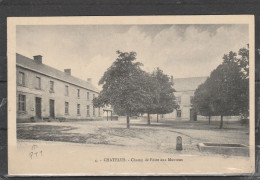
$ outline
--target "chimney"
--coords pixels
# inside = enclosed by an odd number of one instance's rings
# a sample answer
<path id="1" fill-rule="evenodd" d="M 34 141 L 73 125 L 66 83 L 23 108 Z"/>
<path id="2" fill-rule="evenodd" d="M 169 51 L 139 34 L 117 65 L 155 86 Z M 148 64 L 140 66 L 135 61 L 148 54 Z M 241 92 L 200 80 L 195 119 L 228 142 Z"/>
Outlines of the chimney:
<path id="1" fill-rule="evenodd" d="M 41 55 L 37 55 L 32 57 L 34 58 L 34 59 L 36 63 L 42 64 L 42 56 Z"/>
<path id="2" fill-rule="evenodd" d="M 87 78 L 87 82 L 90 83 L 92 83 L 92 79 L 91 78 Z"/>
<path id="3" fill-rule="evenodd" d="M 70 75 L 71 75 L 71 69 L 64 69 L 65 74 Z"/>

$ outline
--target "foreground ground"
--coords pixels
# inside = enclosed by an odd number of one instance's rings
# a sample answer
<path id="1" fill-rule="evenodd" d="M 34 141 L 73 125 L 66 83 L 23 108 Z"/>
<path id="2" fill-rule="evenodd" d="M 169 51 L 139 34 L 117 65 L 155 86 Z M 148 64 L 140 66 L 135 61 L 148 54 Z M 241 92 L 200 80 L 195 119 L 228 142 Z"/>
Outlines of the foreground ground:
<path id="1" fill-rule="evenodd" d="M 207 121 L 198 121 L 194 122 L 186 121 L 166 121 L 154 122 L 148 127 L 145 120 L 131 120 L 131 129 L 126 129 L 125 119 L 119 119 L 119 121 L 97 121 L 75 122 L 50 122 L 28 123 L 19 123 L 17 126 L 17 137 L 18 141 L 35 140 L 47 141 L 48 142 L 53 141 L 77 143 L 107 147 L 116 147 L 135 150 L 168 153 L 197 155 L 201 154 L 198 149 L 197 144 L 203 142 L 228 143 L 237 143 L 249 145 L 249 131 L 247 125 L 242 125 L 238 122 L 226 122 L 223 129 L 218 128 L 220 122 L 212 121 L 210 126 Z M 183 143 L 183 151 L 176 151 L 176 137 L 181 135 Z"/>

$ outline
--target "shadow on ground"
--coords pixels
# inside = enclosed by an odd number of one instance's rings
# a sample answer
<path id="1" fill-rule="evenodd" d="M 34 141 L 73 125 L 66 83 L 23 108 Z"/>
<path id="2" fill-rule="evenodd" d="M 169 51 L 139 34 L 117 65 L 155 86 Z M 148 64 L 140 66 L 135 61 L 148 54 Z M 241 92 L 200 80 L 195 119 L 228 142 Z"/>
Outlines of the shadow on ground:
<path id="1" fill-rule="evenodd" d="M 105 140 L 106 138 L 100 134 L 88 134 L 84 135 L 84 136 L 78 133 L 69 133 L 65 131 L 70 131 L 78 128 L 67 126 L 63 126 L 43 125 L 37 125 L 31 126 L 27 126 L 19 127 L 18 125 L 17 130 L 17 139 L 27 139 L 34 140 L 55 141 L 65 142 L 82 143 L 103 144 L 107 144 L 109 143 Z"/>
<path id="2" fill-rule="evenodd" d="M 168 127 L 174 129 L 185 129 L 204 130 L 217 130 L 215 131 L 224 130 L 233 130 L 238 131 L 236 130 L 248 131 L 249 129 L 249 128 L 248 124 L 242 124 L 239 122 L 233 121 L 235 122 L 224 122 L 224 126 L 221 130 L 219 127 L 219 122 L 217 121 L 213 121 L 209 124 L 205 121 L 168 121 L 162 120 L 157 123 L 158 122 L 152 122 L 149 126 L 151 127 Z M 143 123 L 131 123 L 131 126 L 137 127 L 141 127 L 148 126 L 144 120 Z"/>

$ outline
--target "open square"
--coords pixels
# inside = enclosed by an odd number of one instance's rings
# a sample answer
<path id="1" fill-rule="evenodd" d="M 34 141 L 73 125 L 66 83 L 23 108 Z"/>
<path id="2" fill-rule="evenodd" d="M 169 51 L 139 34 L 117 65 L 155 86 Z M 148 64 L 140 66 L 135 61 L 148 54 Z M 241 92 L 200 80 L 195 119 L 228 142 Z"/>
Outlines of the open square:
<path id="1" fill-rule="evenodd" d="M 198 146 L 199 143 L 213 142 L 218 143 L 235 143 L 249 145 L 249 133 L 248 124 L 242 124 L 238 121 L 228 122 L 225 123 L 225 128 L 219 130 L 219 121 L 212 121 L 210 126 L 207 121 L 184 122 L 180 121 L 163 120 L 158 123 L 154 120 L 150 126 L 147 126 L 146 120 L 140 119 L 131 119 L 131 128 L 129 129 L 125 128 L 125 117 L 121 117 L 118 121 L 105 121 L 107 120 L 79 122 L 50 122 L 28 123 L 19 123 L 17 127 L 17 136 L 18 142 L 26 142 L 26 140 L 47 141 L 46 143 L 50 142 L 61 142 L 80 143 L 87 146 L 89 145 L 104 146 L 109 149 L 111 147 L 118 147 L 124 149 L 130 149 L 142 151 L 147 151 L 160 152 L 172 154 L 201 155 L 218 155 L 213 153 L 203 153 L 199 151 Z M 183 150 L 178 152 L 176 149 L 176 140 L 177 136 L 182 136 Z"/>

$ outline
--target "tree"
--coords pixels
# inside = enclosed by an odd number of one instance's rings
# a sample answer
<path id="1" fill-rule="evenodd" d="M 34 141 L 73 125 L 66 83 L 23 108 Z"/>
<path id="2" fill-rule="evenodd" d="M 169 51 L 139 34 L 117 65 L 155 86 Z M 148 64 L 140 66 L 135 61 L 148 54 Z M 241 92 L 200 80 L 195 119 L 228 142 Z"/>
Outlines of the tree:
<path id="1" fill-rule="evenodd" d="M 209 125 L 210 123 L 210 119 L 214 114 L 211 98 L 210 92 L 209 89 L 209 80 L 206 80 L 203 84 L 199 85 L 199 86 L 196 90 L 194 94 L 194 97 L 192 102 L 192 106 L 200 115 L 204 116 L 208 116 L 209 120 Z"/>
<path id="2" fill-rule="evenodd" d="M 163 114 L 172 112 L 174 108 L 176 108 L 175 98 L 173 92 L 175 91 L 172 87 L 172 82 L 170 82 L 170 77 L 169 79 L 168 75 L 164 74 L 163 71 L 158 68 L 151 74 L 147 73 L 142 74 L 144 79 L 143 82 L 143 87 L 144 91 L 149 98 L 150 102 L 143 105 L 143 108 L 137 109 L 137 112 L 142 113 L 147 113 L 147 124 L 149 125 L 151 124 L 150 117 L 151 114 Z"/>
<path id="3" fill-rule="evenodd" d="M 147 113 L 147 124 L 149 125 L 151 124 L 150 119 L 150 114 L 153 114 L 159 102 L 160 91 L 159 87 L 158 82 L 152 75 L 146 72 L 143 72 L 141 76 L 143 84 L 142 86 L 143 92 L 146 96 L 146 103 L 142 104 L 143 105 L 139 107 L 134 110 L 137 113 Z"/>
<path id="4" fill-rule="evenodd" d="M 164 114 L 173 112 L 174 109 L 177 109 L 177 102 L 176 104 L 174 93 L 175 91 L 173 87 L 173 82 L 171 82 L 169 76 L 163 73 L 163 72 L 161 69 L 157 68 L 152 74 L 152 76 L 155 80 L 158 91 L 159 98 L 157 95 L 156 100 L 156 105 L 152 112 L 155 114 L 157 114 L 157 123 L 158 121 L 158 114 Z"/>
<path id="5" fill-rule="evenodd" d="M 244 71 L 244 78 L 248 78 L 249 76 L 249 49 L 247 48 L 242 48 L 238 51 L 240 52 L 238 53 L 241 57 L 242 58 L 238 58 L 237 61 L 238 64 L 242 71 L 243 73 Z M 249 45 L 248 46 L 249 48 Z"/>
<path id="6" fill-rule="evenodd" d="M 107 70 L 99 81 L 99 85 L 102 85 L 102 90 L 98 98 L 93 101 L 95 107 L 101 107 L 106 105 L 110 105 L 115 108 L 118 108 L 126 114 L 127 128 L 130 128 L 130 115 L 132 112 L 136 112 L 140 109 L 144 109 L 146 104 L 151 104 L 152 99 L 149 93 L 147 93 L 147 88 L 143 84 L 146 80 L 145 72 L 139 67 L 143 65 L 138 62 L 134 62 L 136 59 L 136 52 L 125 52 L 117 51 L 118 57 L 113 63 Z"/>
<path id="7" fill-rule="evenodd" d="M 221 117 L 220 128 L 224 127 L 223 126 L 223 116 L 237 116 L 239 115 L 244 116 L 248 116 L 249 102 L 249 94 L 248 65 L 248 54 L 245 48 L 239 50 L 240 59 L 237 56 L 237 54 L 231 51 L 230 53 L 223 56 L 223 62 L 216 69 L 212 71 L 209 78 L 196 90 L 194 99 L 194 105 L 196 108 L 202 115 L 209 114 L 217 115 Z"/>

